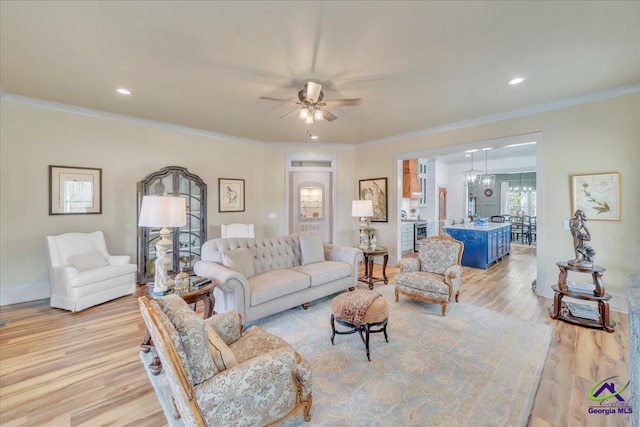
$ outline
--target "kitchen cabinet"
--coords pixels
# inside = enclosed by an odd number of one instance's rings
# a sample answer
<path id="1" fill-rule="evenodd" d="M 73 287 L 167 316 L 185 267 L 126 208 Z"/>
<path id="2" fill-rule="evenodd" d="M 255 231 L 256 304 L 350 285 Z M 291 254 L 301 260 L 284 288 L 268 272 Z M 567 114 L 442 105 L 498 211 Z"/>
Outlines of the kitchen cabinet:
<path id="1" fill-rule="evenodd" d="M 414 222 L 403 222 L 401 225 L 401 254 L 409 253 L 414 251 Z"/>
<path id="2" fill-rule="evenodd" d="M 461 264 L 464 266 L 485 269 L 490 265 L 508 255 L 510 251 L 510 230 L 511 224 L 507 223 L 490 223 L 486 226 L 476 226 L 472 224 L 455 225 L 443 227 L 444 231 L 450 235 L 451 237 L 464 243 L 464 249 Z"/>
<path id="3" fill-rule="evenodd" d="M 418 159 L 413 159 L 409 160 L 403 160 L 403 197 L 406 198 L 416 199 L 420 199 L 422 192 L 418 178 Z"/>
<path id="4" fill-rule="evenodd" d="M 428 178 L 427 169 L 427 159 L 418 159 L 418 180 L 421 190 L 421 195 L 419 199 L 419 206 L 423 207 L 427 205 L 427 181 L 428 183 L 427 176 Z"/>

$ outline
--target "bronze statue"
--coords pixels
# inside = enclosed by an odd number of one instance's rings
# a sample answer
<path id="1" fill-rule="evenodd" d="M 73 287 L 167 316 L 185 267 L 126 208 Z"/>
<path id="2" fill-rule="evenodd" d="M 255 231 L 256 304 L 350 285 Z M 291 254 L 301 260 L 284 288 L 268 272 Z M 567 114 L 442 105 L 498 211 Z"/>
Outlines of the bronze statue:
<path id="1" fill-rule="evenodd" d="M 568 261 L 568 265 L 587 267 L 593 267 L 595 252 L 589 245 L 585 243 L 591 240 L 590 234 L 585 224 L 586 222 L 586 216 L 583 210 L 575 210 L 574 217 L 569 220 L 569 226 L 573 239 L 575 255 L 575 259 Z"/>

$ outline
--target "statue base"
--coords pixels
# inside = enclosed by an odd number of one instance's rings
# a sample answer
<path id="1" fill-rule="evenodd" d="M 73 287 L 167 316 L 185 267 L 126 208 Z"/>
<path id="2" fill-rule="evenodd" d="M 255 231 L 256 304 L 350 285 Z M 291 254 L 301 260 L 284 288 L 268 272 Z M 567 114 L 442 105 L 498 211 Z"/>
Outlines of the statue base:
<path id="1" fill-rule="evenodd" d="M 592 268 L 593 266 L 593 262 L 584 260 L 585 259 L 579 260 L 574 260 L 576 259 L 567 261 L 567 264 L 573 266 L 577 267 Z"/>

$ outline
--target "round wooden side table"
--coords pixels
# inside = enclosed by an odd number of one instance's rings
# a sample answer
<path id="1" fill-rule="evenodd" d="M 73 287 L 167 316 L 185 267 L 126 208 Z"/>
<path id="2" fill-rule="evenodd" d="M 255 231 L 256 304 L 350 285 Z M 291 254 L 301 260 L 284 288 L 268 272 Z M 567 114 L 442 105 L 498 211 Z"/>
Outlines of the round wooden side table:
<path id="1" fill-rule="evenodd" d="M 364 275 L 358 278 L 358 280 L 368 284 L 370 290 L 372 290 L 376 282 L 382 281 L 386 284 L 388 284 L 388 279 L 386 273 L 386 269 L 388 262 L 389 255 L 386 247 L 377 246 L 376 248 L 372 249 L 371 248 L 363 249 L 358 246 L 355 246 L 362 250 L 364 255 L 365 269 Z M 382 270 L 383 278 L 378 278 L 373 276 L 374 258 L 377 256 L 383 256 L 383 268 Z"/>

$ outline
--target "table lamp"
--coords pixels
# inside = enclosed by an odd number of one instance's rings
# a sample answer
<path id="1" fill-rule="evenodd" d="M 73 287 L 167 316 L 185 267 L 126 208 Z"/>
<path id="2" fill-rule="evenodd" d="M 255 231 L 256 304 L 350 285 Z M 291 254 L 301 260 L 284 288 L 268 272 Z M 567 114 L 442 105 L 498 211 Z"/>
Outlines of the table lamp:
<path id="1" fill-rule="evenodd" d="M 160 233 L 161 239 L 155 244 L 156 252 L 154 283 L 153 294 L 161 294 L 167 291 L 172 282 L 167 272 L 172 263 L 171 259 L 167 253 L 172 246 L 172 242 L 169 238 L 170 232 L 168 228 L 179 227 L 186 225 L 186 200 L 181 197 L 148 195 L 143 196 L 138 226 L 145 227 L 152 227 L 161 228 Z"/>
<path id="2" fill-rule="evenodd" d="M 363 249 L 367 249 L 369 246 L 369 238 L 365 233 L 365 229 L 369 227 L 369 220 L 368 218 L 373 216 L 373 204 L 372 200 L 352 200 L 352 212 L 351 217 L 360 217 L 359 224 L 360 246 Z"/>

